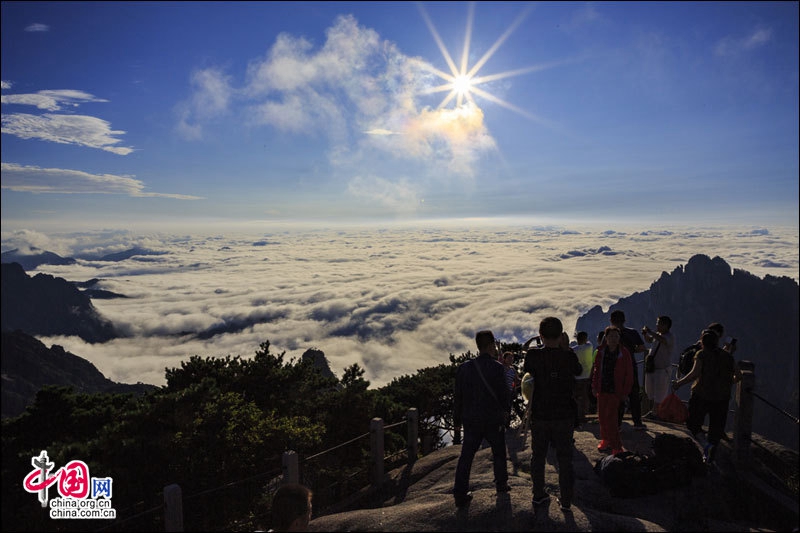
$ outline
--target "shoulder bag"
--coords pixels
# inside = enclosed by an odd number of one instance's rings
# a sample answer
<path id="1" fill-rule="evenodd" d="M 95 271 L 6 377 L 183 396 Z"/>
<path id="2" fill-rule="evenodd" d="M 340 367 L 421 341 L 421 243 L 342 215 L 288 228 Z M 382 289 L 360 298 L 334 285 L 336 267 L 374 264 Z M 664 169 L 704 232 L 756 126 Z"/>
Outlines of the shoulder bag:
<path id="1" fill-rule="evenodd" d="M 504 428 L 507 427 L 510 421 L 510 412 L 506 409 L 504 409 L 496 395 L 491 387 L 488 383 L 483 374 L 480 368 L 480 365 L 476 359 L 474 364 L 479 375 L 481 379 L 485 385 L 488 391 L 498 405 L 501 415 L 501 419 L 503 423 Z"/>

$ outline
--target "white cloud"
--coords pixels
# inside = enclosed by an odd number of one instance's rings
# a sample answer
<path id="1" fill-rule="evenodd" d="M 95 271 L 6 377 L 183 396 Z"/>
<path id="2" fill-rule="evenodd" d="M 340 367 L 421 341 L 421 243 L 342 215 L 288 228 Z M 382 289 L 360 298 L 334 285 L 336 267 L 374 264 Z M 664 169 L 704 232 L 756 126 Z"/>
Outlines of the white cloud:
<path id="1" fill-rule="evenodd" d="M 0 82 L 0 89 L 4 90 L 9 89 L 12 87 L 12 83 L 8 81 L 3 80 L 1 81 Z"/>
<path id="2" fill-rule="evenodd" d="M 490 327 L 502 341 L 525 341 L 545 315 L 559 316 L 570 335 L 579 316 L 597 304 L 606 308 L 620 298 L 649 288 L 651 283 L 698 253 L 721 256 L 732 266 L 762 276 L 768 273 L 798 278 L 797 228 L 768 228 L 768 233 L 747 228 L 670 228 L 670 232 L 631 228 L 567 228 L 525 225 L 503 226 L 482 225 L 475 220 L 436 224 L 338 228 L 316 231 L 286 231 L 283 226 L 268 234 L 177 237 L 149 235 L 136 242 L 135 235 L 119 233 L 55 236 L 30 235 L 31 241 L 50 249 L 59 240 L 74 247 L 59 254 L 80 259 L 76 265 L 42 267 L 45 272 L 72 280 L 100 279 L 100 288 L 127 295 L 127 299 L 94 301 L 100 312 L 134 337 L 90 346 L 73 337 L 44 339 L 92 361 L 113 380 L 164 383 L 164 366 L 177 366 L 192 355 L 215 356 L 233 355 L 252 356 L 262 341 L 270 340 L 273 350 L 295 358 L 313 346 L 324 351 L 337 375 L 354 362 L 364 367 L 374 387 L 420 368 L 447 362 L 448 354 L 474 350 L 474 331 Z M 77 252 L 112 251 L 136 244 L 168 254 L 114 263 L 84 260 Z M 181 332 L 233 325 L 233 331 L 202 340 Z M 617 255 L 596 253 L 560 259 L 568 251 L 596 250 L 605 245 Z M 3 235 L 4 247 L 24 245 L 25 234 Z M 269 246 L 252 246 L 267 240 Z"/>
<path id="3" fill-rule="evenodd" d="M 744 49 L 751 49 L 762 45 L 766 43 L 771 40 L 772 36 L 772 30 L 769 28 L 759 28 L 754 31 L 751 35 L 744 40 L 743 45 Z"/>
<path id="4" fill-rule="evenodd" d="M 371 135 L 395 135 L 399 134 L 399 132 L 395 132 L 388 130 L 380 128 L 376 128 L 374 129 L 368 130 L 363 133 L 365 133 Z"/>
<path id="5" fill-rule="evenodd" d="M 228 110 L 233 93 L 230 83 L 230 78 L 224 74 L 221 70 L 213 68 L 194 71 L 191 77 L 192 94 L 190 98 L 178 105 L 179 122 L 177 128 L 178 132 L 184 137 L 192 140 L 201 138 L 203 134 L 203 123 L 225 114 Z"/>
<path id="6" fill-rule="evenodd" d="M 449 176 L 473 176 L 480 157 L 495 149 L 495 144 L 483 121 L 483 112 L 476 106 L 466 106 L 461 110 L 432 109 L 422 106 L 417 100 L 426 90 L 441 83 L 433 79 L 430 66 L 419 59 L 406 56 L 393 43 L 383 40 L 374 30 L 360 26 L 353 16 L 342 16 L 327 30 L 324 43 L 317 48 L 306 38 L 285 33 L 280 35 L 264 57 L 251 61 L 247 69 L 244 86 L 240 89 L 224 88 L 231 96 L 226 102 L 232 108 L 235 103 L 241 107 L 245 122 L 254 127 L 270 127 L 293 134 L 324 137 L 330 143 L 329 162 L 338 169 L 371 168 L 376 150 L 382 152 L 381 159 L 385 163 L 386 157 L 419 160 L 427 175 L 414 177 L 419 180 L 445 179 Z M 212 120 L 194 111 L 196 104 L 184 103 L 178 127 L 187 138 L 201 138 L 203 125 Z M 187 102 L 195 102 L 205 89 L 193 82 L 193 94 Z"/>
<path id="7" fill-rule="evenodd" d="M 25 32 L 47 32 L 50 30 L 50 26 L 45 24 L 39 23 L 33 23 L 25 28 Z"/>
<path id="8" fill-rule="evenodd" d="M 753 30 L 750 34 L 743 37 L 737 37 L 727 36 L 719 40 L 714 47 L 714 53 L 718 56 L 731 56 L 746 51 L 752 50 L 764 45 L 772 39 L 772 28 L 760 27 Z"/>
<path id="9" fill-rule="evenodd" d="M 108 174 L 92 174 L 77 170 L 50 168 L 42 168 L 35 166 L 25 166 L 13 163 L 0 163 L 2 188 L 19 192 L 71 194 L 121 194 L 136 197 L 159 197 L 186 200 L 196 200 L 202 198 L 188 195 L 144 192 L 145 183 L 128 176 L 120 176 Z"/>
<path id="10" fill-rule="evenodd" d="M 64 105 L 76 107 L 83 103 L 92 102 L 108 102 L 108 100 L 98 98 L 86 92 L 77 90 L 43 90 L 36 93 L 5 95 L 0 96 L 0 103 L 6 104 L 31 105 L 43 110 L 52 111 L 61 110 Z M 10 87 L 10 83 L 7 87 L 2 87 L 5 89 Z"/>
<path id="11" fill-rule="evenodd" d="M 477 159 L 481 154 L 496 149 L 496 143 L 486 128 L 481 109 L 470 102 L 460 108 L 431 110 L 425 109 L 409 123 L 406 133 L 400 140 L 406 147 L 408 153 L 432 153 L 448 162 L 448 168 L 455 173 L 470 176 L 475 175 Z"/>
<path id="12" fill-rule="evenodd" d="M 114 146 L 122 141 L 115 137 L 126 133 L 120 130 L 111 130 L 109 122 L 95 117 L 84 115 L 73 115 L 45 114 L 40 116 L 22 113 L 2 114 L 2 133 L 9 134 L 25 139 L 37 139 L 64 144 L 71 144 L 99 149 L 121 155 L 128 155 L 135 150 L 129 147 Z"/>
<path id="13" fill-rule="evenodd" d="M 54 239 L 43 233 L 31 230 L 21 230 L 9 233 L 3 232 L 2 236 L 3 250 L 4 252 L 9 250 L 16 249 L 23 253 L 32 253 L 31 249 L 47 250 L 59 254 L 69 249 L 58 239 Z"/>

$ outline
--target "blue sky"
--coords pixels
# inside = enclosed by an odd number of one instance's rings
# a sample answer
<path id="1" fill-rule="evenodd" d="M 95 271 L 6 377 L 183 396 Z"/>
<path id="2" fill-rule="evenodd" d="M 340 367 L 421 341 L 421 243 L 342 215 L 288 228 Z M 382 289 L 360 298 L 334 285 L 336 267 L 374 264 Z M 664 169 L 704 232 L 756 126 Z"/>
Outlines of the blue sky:
<path id="1" fill-rule="evenodd" d="M 597 220 L 798 224 L 798 2 L 625 3 L 199 2 L 2 2 L 2 219 L 3 229 L 131 228 L 199 223 L 243 223 L 512 216 Z M 452 70 L 473 76 L 451 100 Z"/>

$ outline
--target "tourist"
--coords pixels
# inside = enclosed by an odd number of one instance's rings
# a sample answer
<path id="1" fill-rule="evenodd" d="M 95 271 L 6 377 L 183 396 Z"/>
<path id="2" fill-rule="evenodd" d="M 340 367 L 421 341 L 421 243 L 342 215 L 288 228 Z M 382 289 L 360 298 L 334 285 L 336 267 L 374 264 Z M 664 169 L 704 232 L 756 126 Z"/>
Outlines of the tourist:
<path id="1" fill-rule="evenodd" d="M 610 321 L 611 325 L 617 327 L 621 334 L 621 342 L 630 355 L 633 374 L 633 381 L 628 398 L 628 408 L 631 414 L 634 429 L 641 430 L 645 430 L 646 426 L 642 423 L 641 412 L 641 393 L 639 384 L 637 364 L 635 356 L 636 353 L 644 353 L 646 350 L 644 342 L 638 332 L 634 329 L 625 326 L 626 317 L 622 310 L 614 310 L 610 316 Z M 624 401 L 619 404 L 618 418 L 618 422 L 621 427 L 625 409 L 625 403 Z"/>
<path id="2" fill-rule="evenodd" d="M 601 439 L 597 449 L 602 452 L 610 452 L 615 455 L 624 451 L 620 435 L 620 429 L 617 418 L 619 405 L 630 393 L 633 381 L 631 358 L 630 353 L 621 343 L 621 332 L 616 326 L 610 326 L 605 329 L 603 344 L 599 346 L 594 364 L 592 383 L 592 392 L 597 397 L 599 425 Z"/>
<path id="3" fill-rule="evenodd" d="M 687 427 L 704 449 L 704 458 L 707 463 L 713 463 L 719 442 L 724 434 L 729 402 L 733 383 L 741 381 L 741 372 L 738 368 L 731 353 L 719 347 L 717 333 L 711 330 L 706 330 L 701 337 L 702 349 L 695 354 L 693 368 L 686 376 L 672 382 L 672 389 L 677 390 L 687 383 L 692 383 L 692 391 L 688 407 L 689 413 Z M 707 438 L 702 435 L 701 428 L 707 414 L 709 419 Z"/>
<path id="4" fill-rule="evenodd" d="M 658 419 L 652 410 L 661 403 L 670 391 L 670 382 L 673 360 L 673 355 L 675 343 L 674 336 L 671 332 L 672 322 L 670 316 L 658 316 L 656 324 L 656 331 L 651 330 L 647 325 L 642 328 L 644 339 L 649 343 L 654 343 L 647 357 L 653 359 L 652 372 L 645 371 L 644 379 L 645 389 L 651 403 L 651 411 L 645 414 L 648 418 Z"/>
<path id="5" fill-rule="evenodd" d="M 295 483 L 280 485 L 273 498 L 271 511 L 273 519 L 272 531 L 298 532 L 307 530 L 312 514 L 312 491 L 303 485 Z"/>
<path id="6" fill-rule="evenodd" d="M 573 497 L 574 477 L 572 463 L 575 414 L 575 404 L 573 396 L 576 376 L 581 374 L 582 369 L 574 352 L 563 347 L 562 324 L 557 317 L 548 317 L 540 322 L 539 332 L 544 343 L 543 347 L 529 350 L 526 355 L 523 370 L 533 376 L 533 391 L 530 403 L 531 444 L 532 448 L 531 473 L 534 507 L 541 507 L 549 503 L 550 498 L 545 489 L 544 469 L 548 448 L 552 445 L 557 455 L 561 510 L 570 512 Z"/>
<path id="7" fill-rule="evenodd" d="M 492 449 L 496 491 L 500 493 L 509 491 L 505 437 L 505 432 L 510 406 L 510 396 L 505 380 L 505 372 L 502 365 L 497 361 L 497 348 L 493 333 L 487 329 L 476 333 L 476 342 L 479 353 L 477 357 L 463 363 L 457 370 L 455 382 L 453 418 L 455 427 L 463 427 L 463 442 L 456 470 L 453 492 L 456 506 L 461 507 L 467 506 L 473 497 L 469 489 L 470 472 L 474 457 L 484 438 L 488 441 Z"/>

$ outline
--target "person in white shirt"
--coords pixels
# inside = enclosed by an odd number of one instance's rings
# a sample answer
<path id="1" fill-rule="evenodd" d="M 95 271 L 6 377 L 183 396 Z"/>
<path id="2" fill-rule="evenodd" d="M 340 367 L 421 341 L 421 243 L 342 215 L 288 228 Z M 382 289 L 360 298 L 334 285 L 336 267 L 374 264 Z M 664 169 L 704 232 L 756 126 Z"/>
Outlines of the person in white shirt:
<path id="1" fill-rule="evenodd" d="M 670 392 L 670 383 L 672 371 L 673 357 L 675 346 L 674 336 L 671 332 L 672 321 L 669 316 L 659 316 L 656 325 L 656 331 L 651 330 L 647 325 L 642 328 L 642 333 L 645 341 L 653 344 L 650 349 L 648 357 L 652 355 L 654 362 L 651 373 L 645 370 L 645 390 L 652 404 L 650 413 L 647 414 L 647 418 L 658 418 L 652 409 L 659 405 Z"/>

